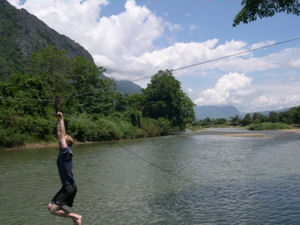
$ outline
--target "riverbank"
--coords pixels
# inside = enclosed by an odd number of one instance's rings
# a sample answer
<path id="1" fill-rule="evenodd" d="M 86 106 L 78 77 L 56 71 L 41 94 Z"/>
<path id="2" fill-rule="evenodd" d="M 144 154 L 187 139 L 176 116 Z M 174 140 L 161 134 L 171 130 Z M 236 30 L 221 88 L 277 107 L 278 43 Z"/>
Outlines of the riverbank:
<path id="1" fill-rule="evenodd" d="M 267 138 L 271 138 L 272 136 L 271 134 L 266 132 L 267 131 L 277 131 L 285 133 L 296 133 L 300 134 L 300 128 L 287 129 L 277 130 L 256 131 L 251 131 L 247 129 L 239 127 L 240 128 L 235 128 L 229 127 L 231 128 L 207 128 L 191 131 L 193 130 L 189 130 L 189 132 L 195 132 L 204 135 L 220 135 L 236 137 L 248 137 Z"/>
<path id="2" fill-rule="evenodd" d="M 10 151 L 17 150 L 21 150 L 36 149 L 40 149 L 51 148 L 58 147 L 58 143 L 56 142 L 46 143 L 40 142 L 36 142 L 38 143 L 25 143 L 24 145 L 20 146 L 16 146 L 8 148 L 6 147 L 0 148 L 0 150 Z M 96 142 L 77 142 L 76 140 L 75 145 L 80 145 L 87 144 L 98 143 Z M 103 143 L 102 141 L 101 143 Z"/>
<path id="3" fill-rule="evenodd" d="M 230 136 L 234 137 L 265 138 L 273 138 L 271 137 L 273 136 L 268 133 L 261 131 L 250 131 L 246 129 L 242 128 L 206 128 L 202 129 L 196 130 L 191 130 L 187 129 L 186 132 L 195 133 L 197 133 L 203 135 L 215 135 Z M 57 142 L 44 143 L 42 142 L 39 142 L 35 143 L 26 143 L 25 145 L 12 147 L 10 148 L 0 148 L 0 150 L 19 150 L 36 149 L 53 148 L 58 146 Z M 291 129 L 275 130 L 277 131 L 285 133 L 296 133 L 300 134 L 300 128 L 295 128 Z M 76 141 L 74 146 L 79 145 L 83 145 L 101 143 L 115 142 L 116 141 L 112 141 L 90 142 L 82 142 Z M 128 139 L 123 139 L 126 140 Z M 121 140 L 116 140 L 119 141 Z"/>
<path id="4" fill-rule="evenodd" d="M 286 129 L 280 130 L 278 131 L 284 132 L 288 132 L 299 133 L 300 135 L 300 128 L 295 128 L 293 129 Z"/>

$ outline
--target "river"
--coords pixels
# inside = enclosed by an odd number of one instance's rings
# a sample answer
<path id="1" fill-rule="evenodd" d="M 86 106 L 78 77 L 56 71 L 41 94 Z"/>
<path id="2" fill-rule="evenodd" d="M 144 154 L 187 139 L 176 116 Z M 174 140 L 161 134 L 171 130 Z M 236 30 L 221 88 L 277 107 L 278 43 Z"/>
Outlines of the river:
<path id="1" fill-rule="evenodd" d="M 73 171 L 78 188 L 78 192 L 72 211 L 83 214 L 83 224 L 90 225 L 122 225 L 134 225 L 155 224 L 159 225 L 194 224 L 300 224 L 300 134 L 275 131 L 255 133 L 245 130 L 225 129 L 216 129 L 205 132 L 186 132 L 178 135 L 154 138 L 106 143 L 74 146 Z M 0 151 L 0 225 L 26 225 L 73 224 L 68 219 L 51 216 L 47 209 L 47 205 L 60 186 L 56 165 L 57 148 L 46 148 L 42 149 Z"/>

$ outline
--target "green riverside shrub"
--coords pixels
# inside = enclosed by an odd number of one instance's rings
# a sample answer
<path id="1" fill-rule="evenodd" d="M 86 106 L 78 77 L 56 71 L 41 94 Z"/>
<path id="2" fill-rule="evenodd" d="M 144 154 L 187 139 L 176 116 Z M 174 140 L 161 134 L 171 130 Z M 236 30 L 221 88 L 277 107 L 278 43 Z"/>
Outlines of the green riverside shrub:
<path id="1" fill-rule="evenodd" d="M 25 139 L 25 135 L 21 134 L 20 132 L 13 128 L 2 129 L 2 127 L 0 127 L 0 146 L 9 147 L 24 145 Z"/>
<path id="2" fill-rule="evenodd" d="M 248 128 L 250 130 L 272 130 L 285 129 L 289 129 L 291 128 L 288 124 L 282 123 L 277 122 L 277 123 L 268 122 L 265 122 L 261 123 L 254 123 L 249 125 Z"/>

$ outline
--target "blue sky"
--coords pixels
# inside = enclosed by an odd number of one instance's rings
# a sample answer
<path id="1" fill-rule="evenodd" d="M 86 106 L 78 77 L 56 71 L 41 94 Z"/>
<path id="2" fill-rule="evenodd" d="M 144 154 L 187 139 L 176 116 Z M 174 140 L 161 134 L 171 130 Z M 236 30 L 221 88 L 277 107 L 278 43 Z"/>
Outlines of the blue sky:
<path id="1" fill-rule="evenodd" d="M 107 70 L 106 74 L 116 79 L 136 80 L 143 77 L 155 74 L 160 69 L 172 69 L 220 57 L 285 40 L 300 37 L 300 17 L 284 14 L 278 14 L 270 18 L 259 19 L 251 23 L 232 27 L 233 18 L 241 8 L 240 0 L 92 0 L 29 0 L 20 2 L 19 0 L 7 0 L 12 4 L 19 8 L 23 7 L 54 29 L 76 41 L 87 49 L 92 55 L 97 65 L 104 66 Z M 273 110 L 300 105 L 300 40 L 243 55 L 175 72 L 174 76 L 181 82 L 183 89 L 197 105 L 234 105 L 241 111 L 254 111 Z M 149 78 L 135 82 L 143 87 L 147 85 Z"/>

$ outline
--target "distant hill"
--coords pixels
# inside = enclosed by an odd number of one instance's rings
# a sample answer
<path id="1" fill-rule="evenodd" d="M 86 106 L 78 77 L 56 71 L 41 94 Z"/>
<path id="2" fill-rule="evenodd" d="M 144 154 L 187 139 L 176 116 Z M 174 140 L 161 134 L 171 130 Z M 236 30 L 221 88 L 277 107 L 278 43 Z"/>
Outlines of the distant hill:
<path id="1" fill-rule="evenodd" d="M 123 94 L 129 94 L 140 93 L 141 91 L 141 87 L 131 81 L 127 80 L 114 80 L 116 84 L 116 89 Z"/>
<path id="2" fill-rule="evenodd" d="M 283 108 L 285 109 L 276 110 L 266 111 L 256 112 L 262 114 L 266 116 L 268 116 L 271 111 L 278 113 L 285 112 L 289 110 L 291 108 Z M 243 118 L 244 118 L 244 116 L 248 113 L 243 112 L 240 112 L 240 117 Z M 252 116 L 254 113 L 255 112 L 250 112 L 249 114 Z"/>
<path id="3" fill-rule="evenodd" d="M 244 118 L 247 113 L 248 112 L 239 112 L 234 106 L 226 105 L 208 105 L 206 106 L 200 106 L 194 107 L 196 118 L 196 120 L 202 120 L 208 117 L 211 119 L 214 119 L 223 118 L 228 120 L 237 115 L 242 119 Z M 276 110 L 272 110 L 277 113 L 288 111 L 291 108 L 287 108 L 286 109 Z M 260 112 L 256 112 L 267 116 L 268 116 L 271 111 L 262 111 Z M 253 112 L 248 113 L 252 116 L 254 112 Z"/>
<path id="4" fill-rule="evenodd" d="M 77 56 L 82 56 L 88 60 L 93 61 L 92 55 L 81 46 L 66 36 L 60 34 L 46 25 L 46 24 L 33 15 L 29 13 L 24 9 L 17 9 L 13 6 L 9 4 L 6 0 L 2 0 L 0 6 L 0 79 L 7 79 L 12 73 L 19 72 L 23 72 L 30 55 L 36 50 L 40 49 L 49 45 L 53 45 L 60 49 L 64 49 L 70 57 Z"/>
<path id="5" fill-rule="evenodd" d="M 208 117 L 211 119 L 216 119 L 220 118 L 229 119 L 237 115 L 240 115 L 240 112 L 233 106 L 228 105 L 226 106 L 212 105 L 209 105 L 205 106 L 199 106 L 194 108 L 195 113 L 196 117 L 196 120 L 200 120 L 204 119 Z"/>
<path id="6" fill-rule="evenodd" d="M 35 51 L 50 45 L 52 45 L 60 49 L 64 49 L 70 57 L 81 56 L 88 60 L 93 62 L 93 59 L 89 52 L 81 46 L 66 36 L 60 34 L 48 26 L 33 15 L 29 13 L 24 9 L 17 9 L 13 6 L 9 4 L 6 0 L 2 0 L 0 6 L 0 80 L 4 80 L 14 73 L 19 72 L 24 72 L 27 63 L 31 54 Z M 138 93 L 141 91 L 141 87 L 130 81 L 126 80 L 114 80 L 116 84 L 116 89 L 123 94 L 128 93 L 126 94 Z"/>
<path id="7" fill-rule="evenodd" d="M 140 93 L 142 88 L 140 86 L 129 80 L 117 80 L 113 79 L 114 82 L 116 86 L 116 90 L 123 94 L 129 94 Z M 101 79 L 112 79 L 110 78 L 106 74 L 102 74 L 98 77 Z"/>

